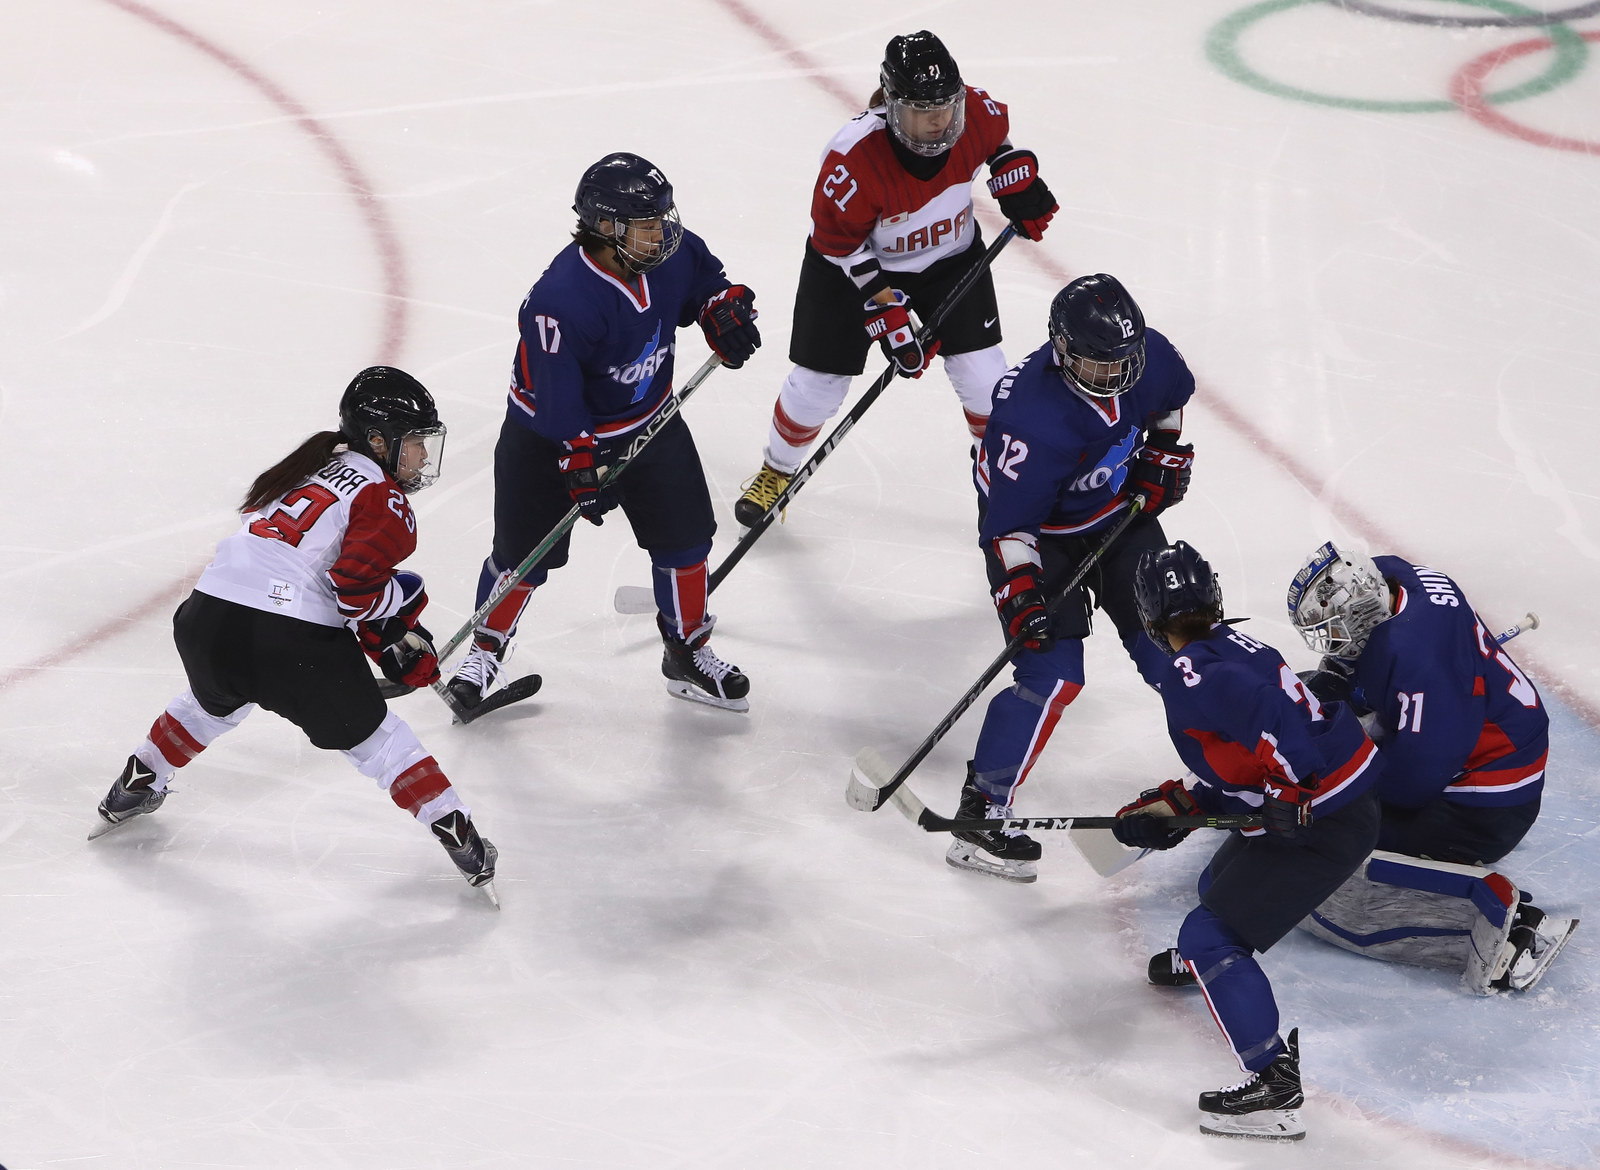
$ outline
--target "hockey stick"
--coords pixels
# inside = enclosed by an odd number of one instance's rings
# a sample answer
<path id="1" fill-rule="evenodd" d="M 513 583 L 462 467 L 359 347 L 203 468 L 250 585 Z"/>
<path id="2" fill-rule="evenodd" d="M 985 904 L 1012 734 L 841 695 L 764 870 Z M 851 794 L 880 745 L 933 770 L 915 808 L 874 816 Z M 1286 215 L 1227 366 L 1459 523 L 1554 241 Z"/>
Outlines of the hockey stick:
<path id="1" fill-rule="evenodd" d="M 1010 639 L 1003 650 L 989 665 L 951 710 L 896 772 L 881 785 L 875 785 L 865 780 L 860 767 L 862 756 L 874 749 L 865 749 L 857 758 L 858 767 L 852 770 L 846 793 L 847 804 L 861 811 L 875 811 L 891 798 L 915 769 L 1023 646 L 1026 634 L 1018 634 Z M 1087 575 L 1121 534 L 1132 524 L 1146 502 L 1142 495 L 1135 495 L 1121 518 L 1104 539 L 1079 565 L 1065 585 L 1061 586 L 1049 603 L 1046 611 L 1051 612 Z"/>
<path id="2" fill-rule="evenodd" d="M 487 598 L 436 654 L 441 664 L 462 644 L 513 588 L 519 585 L 580 518 L 581 511 L 575 504 L 517 567 L 514 572 L 498 581 Z M 670 396 L 654 419 L 633 439 L 600 480 L 599 489 L 603 491 L 618 479 L 653 439 L 679 412 L 683 405 L 713 371 L 723 364 L 721 357 L 714 352 L 695 372 L 676 395 Z M 468 723 L 490 711 L 530 696 L 538 690 L 541 681 L 537 675 L 528 675 L 514 681 L 476 706 L 466 707 L 450 692 L 442 674 L 431 687 L 449 707 L 457 722 Z"/>
<path id="3" fill-rule="evenodd" d="M 1100 833 L 1074 828 L 1069 833 L 1068 838 L 1092 868 L 1101 876 L 1111 876 L 1139 861 L 1151 851 L 1123 845 L 1119 842 Z M 1540 620 L 1537 614 L 1530 611 L 1516 624 L 1495 637 L 1497 644 L 1502 645 L 1525 632 L 1539 628 Z"/>
<path id="4" fill-rule="evenodd" d="M 900 787 L 893 791 L 890 800 L 910 821 L 929 833 L 984 831 L 1110 830 L 1120 819 L 1115 816 L 1058 816 L 1002 818 L 944 818 L 933 812 L 908 788 Z M 1256 829 L 1262 827 L 1261 817 L 1249 814 L 1219 814 L 1213 815 L 1154 817 L 1155 822 L 1165 828 L 1190 829 Z M 869 747 L 858 753 L 854 765 L 868 787 L 884 788 L 889 781 L 890 772 L 888 764 L 876 750 Z"/>
<path id="5" fill-rule="evenodd" d="M 802 467 L 798 469 L 763 517 L 741 537 L 735 547 L 709 576 L 707 594 L 714 591 L 783 511 L 789 503 L 895 378 L 898 365 L 891 360 L 885 370 L 851 408 Z M 965 274 L 917 331 L 918 343 L 926 343 L 944 319 L 992 265 L 1002 250 L 1017 234 L 1016 226 L 1008 224 L 978 262 Z M 638 586 L 620 586 L 615 594 L 614 605 L 618 612 L 630 614 L 652 612 L 655 608 L 653 590 Z"/>

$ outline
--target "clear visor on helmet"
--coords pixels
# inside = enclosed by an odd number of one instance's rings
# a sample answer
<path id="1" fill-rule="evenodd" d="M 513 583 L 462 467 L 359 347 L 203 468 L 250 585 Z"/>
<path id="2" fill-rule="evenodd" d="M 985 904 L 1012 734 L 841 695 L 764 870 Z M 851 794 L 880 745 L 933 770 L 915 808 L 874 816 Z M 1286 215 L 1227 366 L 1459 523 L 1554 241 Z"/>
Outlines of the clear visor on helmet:
<path id="1" fill-rule="evenodd" d="M 434 427 L 410 431 L 401 438 L 398 456 L 391 472 L 404 493 L 410 494 L 420 491 L 436 482 L 442 471 L 442 457 L 447 430 L 443 423 Z"/>
<path id="2" fill-rule="evenodd" d="M 662 216 L 643 219 L 613 221 L 612 237 L 614 250 L 625 266 L 637 274 L 649 271 L 675 253 L 682 241 L 682 226 L 675 203 Z"/>
<path id="3" fill-rule="evenodd" d="M 1064 339 L 1052 338 L 1063 376 L 1071 384 L 1092 397 L 1111 398 L 1122 394 L 1139 381 L 1145 366 L 1145 348 L 1142 340 L 1135 350 L 1117 360 L 1098 360 L 1067 351 Z"/>
<path id="4" fill-rule="evenodd" d="M 905 148 L 918 155 L 932 157 L 945 153 L 954 145 L 964 130 L 965 93 L 963 89 L 951 98 L 936 102 L 926 102 L 886 97 L 887 124 L 896 138 Z"/>

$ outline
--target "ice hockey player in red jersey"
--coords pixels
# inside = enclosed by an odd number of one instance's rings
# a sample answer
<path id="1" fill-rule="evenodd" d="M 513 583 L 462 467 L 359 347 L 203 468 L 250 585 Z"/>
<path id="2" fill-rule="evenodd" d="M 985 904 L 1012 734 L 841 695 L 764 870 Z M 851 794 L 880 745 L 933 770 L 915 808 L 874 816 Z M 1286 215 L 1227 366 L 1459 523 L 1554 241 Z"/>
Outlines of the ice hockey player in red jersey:
<path id="1" fill-rule="evenodd" d="M 255 480 L 244 501 L 242 526 L 219 544 L 214 558 L 174 617 L 174 637 L 190 687 L 166 706 L 98 807 L 101 820 L 90 840 L 162 806 L 175 773 L 260 706 L 301 727 L 315 747 L 338 751 L 436 836 L 467 881 L 494 901 L 495 847 L 477 833 L 470 810 L 406 723 L 387 710 L 363 651 L 394 681 L 424 687 L 440 677 L 430 633 L 418 621 L 428 600 L 419 575 L 395 569 L 416 547 L 416 520 L 406 496 L 434 482 L 440 470 L 445 431 L 430 393 L 412 376 L 392 367 L 371 367 L 358 374 L 341 397 L 339 430 L 318 432 Z"/>
<path id="2" fill-rule="evenodd" d="M 811 233 L 806 245 L 796 297 L 789 357 L 795 363 L 775 403 L 763 465 L 735 507 L 735 518 L 748 527 L 760 521 L 788 485 L 823 426 L 840 409 L 853 377 L 863 372 L 872 341 L 879 341 L 903 377 L 919 378 L 936 354 L 941 355 L 975 441 L 983 437 L 994 385 L 1007 369 L 992 276 L 984 274 L 941 323 L 935 340 L 925 348 L 916 339 L 910 311 L 930 312 L 985 254 L 975 217 L 970 187 L 986 163 L 991 175 L 987 184 L 1007 218 L 1029 239 L 1039 241 L 1058 205 L 1041 178 L 1034 153 L 1011 146 L 1007 107 L 964 81 L 948 50 L 934 33 L 921 31 L 892 38 L 885 51 L 880 88 L 865 111 L 854 118 L 827 144 L 813 195 Z"/>

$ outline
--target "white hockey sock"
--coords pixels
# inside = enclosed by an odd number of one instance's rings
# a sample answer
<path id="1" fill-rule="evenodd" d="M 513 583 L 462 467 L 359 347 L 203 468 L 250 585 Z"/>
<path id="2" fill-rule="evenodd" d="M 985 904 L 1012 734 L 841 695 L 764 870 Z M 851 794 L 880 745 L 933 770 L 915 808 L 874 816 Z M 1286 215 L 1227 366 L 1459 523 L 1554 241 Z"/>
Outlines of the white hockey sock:
<path id="1" fill-rule="evenodd" d="M 170 702 L 164 712 L 153 724 L 147 736 L 133 754 L 156 775 L 150 787 L 158 792 L 164 790 L 174 774 L 219 737 L 239 724 L 255 709 L 254 703 L 243 705 L 228 716 L 214 716 L 205 711 L 191 691 L 187 690 Z"/>
<path id="2" fill-rule="evenodd" d="M 764 456 L 768 465 L 786 474 L 792 473 L 804 462 L 807 451 L 825 423 L 835 415 L 847 394 L 852 380 L 850 376 L 825 374 L 796 365 L 787 377 L 775 403 L 767 447 Z"/>

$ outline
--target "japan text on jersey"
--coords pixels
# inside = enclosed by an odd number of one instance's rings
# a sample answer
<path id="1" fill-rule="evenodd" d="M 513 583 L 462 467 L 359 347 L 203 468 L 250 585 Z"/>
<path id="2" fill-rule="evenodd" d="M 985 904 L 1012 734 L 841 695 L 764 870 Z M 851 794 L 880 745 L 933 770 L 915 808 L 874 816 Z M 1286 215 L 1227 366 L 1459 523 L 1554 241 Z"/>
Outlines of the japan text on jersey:
<path id="1" fill-rule="evenodd" d="M 1150 419 L 1181 410 L 1193 394 L 1195 382 L 1181 355 L 1164 336 L 1152 329 L 1146 332 L 1146 367 L 1137 384 L 1119 396 L 1100 400 L 1084 394 L 1063 380 L 1054 349 L 1048 342 L 1011 370 L 995 386 L 992 411 L 974 473 L 977 486 L 987 501 L 979 538 L 984 542 L 1015 531 L 1052 535 L 1084 533 L 1109 525 L 1127 501 L 1123 489 L 1128 461 L 1141 444 Z"/>
<path id="2" fill-rule="evenodd" d="M 627 282 L 605 271 L 575 243 L 560 252 L 526 296 L 519 313 L 520 336 L 509 393 L 508 416 L 553 441 L 569 440 L 588 433 L 604 443 L 642 426 L 662 407 L 672 387 L 676 329 L 693 324 L 704 301 L 729 285 L 720 262 L 694 233 L 685 230 L 680 248 L 656 268 Z"/>
<path id="3" fill-rule="evenodd" d="M 1356 666 L 1355 699 L 1376 713 L 1384 730 L 1385 775 L 1380 792 L 1385 801 L 1413 808 L 1442 794 L 1459 803 L 1511 806 L 1541 795 L 1548 747 L 1549 718 L 1535 686 L 1504 648 L 1500 647 L 1455 582 L 1443 573 L 1391 556 L 1378 556 L 1373 560 L 1394 591 L 1394 614 L 1375 628 Z"/>
<path id="4" fill-rule="evenodd" d="M 979 89 L 966 88 L 967 125 L 936 174 L 924 181 L 910 174 L 895 156 L 882 106 L 864 112 L 847 124 L 826 147 L 813 197 L 811 243 L 822 254 L 849 270 L 859 258 L 872 257 L 885 270 L 922 272 L 939 260 L 965 250 L 973 241 L 971 185 L 986 160 L 1006 142 L 1009 129 L 1007 109 Z"/>
<path id="5" fill-rule="evenodd" d="M 1173 659 L 1160 684 L 1171 741 L 1197 780 L 1190 788 L 1198 803 L 1211 812 L 1260 811 L 1264 787 L 1278 779 L 1302 786 L 1316 782 L 1313 815 L 1326 815 L 1349 803 L 1372 786 L 1383 770 L 1378 751 L 1347 704 L 1318 702 L 1274 648 L 1219 623 L 1207 637 L 1185 645 Z"/>
<path id="6" fill-rule="evenodd" d="M 404 594 L 394 579 L 394 568 L 416 549 L 416 519 L 404 494 L 378 464 L 364 455 L 344 450 L 308 480 L 258 510 L 245 514 L 240 529 L 219 544 L 213 560 L 196 583 L 197 591 L 260 610 L 279 613 L 318 625 L 341 626 L 351 621 L 381 619 L 397 612 Z"/>

